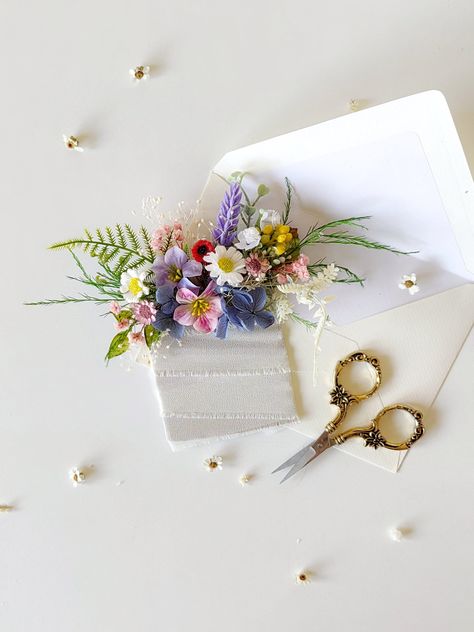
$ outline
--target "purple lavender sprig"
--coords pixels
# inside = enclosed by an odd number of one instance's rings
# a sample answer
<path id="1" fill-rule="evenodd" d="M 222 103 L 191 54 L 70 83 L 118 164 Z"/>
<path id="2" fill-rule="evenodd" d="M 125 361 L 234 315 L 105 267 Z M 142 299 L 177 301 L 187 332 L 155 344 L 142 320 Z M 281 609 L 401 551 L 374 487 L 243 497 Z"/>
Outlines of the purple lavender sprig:
<path id="1" fill-rule="evenodd" d="M 241 204 L 242 192 L 239 182 L 232 182 L 221 203 L 215 227 L 212 232 L 213 237 L 218 244 L 227 247 L 231 246 L 234 240 L 237 231 L 237 227 L 242 206 Z"/>

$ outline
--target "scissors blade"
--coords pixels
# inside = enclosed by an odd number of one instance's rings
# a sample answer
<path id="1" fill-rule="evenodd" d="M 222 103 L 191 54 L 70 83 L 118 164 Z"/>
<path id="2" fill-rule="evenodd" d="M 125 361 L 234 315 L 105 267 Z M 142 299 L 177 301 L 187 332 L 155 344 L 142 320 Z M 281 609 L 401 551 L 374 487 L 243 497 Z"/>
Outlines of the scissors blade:
<path id="1" fill-rule="evenodd" d="M 272 472 L 272 474 L 276 474 L 276 472 L 281 472 L 279 471 L 284 470 L 292 465 L 297 465 L 300 461 L 304 461 L 309 458 L 314 454 L 313 444 L 311 443 L 305 447 L 301 450 L 295 454 L 289 459 L 283 463 Z"/>
<path id="2" fill-rule="evenodd" d="M 288 467 L 293 466 L 290 470 L 280 482 L 280 484 L 289 479 L 328 448 L 332 446 L 333 442 L 328 434 L 325 430 L 315 441 L 301 450 L 276 469 L 273 473 L 277 472 Z"/>
<path id="3" fill-rule="evenodd" d="M 276 473 L 293 465 L 299 462 L 308 451 L 312 449 L 312 442 L 310 445 L 306 446 L 274 470 L 273 469 L 272 474 Z"/>

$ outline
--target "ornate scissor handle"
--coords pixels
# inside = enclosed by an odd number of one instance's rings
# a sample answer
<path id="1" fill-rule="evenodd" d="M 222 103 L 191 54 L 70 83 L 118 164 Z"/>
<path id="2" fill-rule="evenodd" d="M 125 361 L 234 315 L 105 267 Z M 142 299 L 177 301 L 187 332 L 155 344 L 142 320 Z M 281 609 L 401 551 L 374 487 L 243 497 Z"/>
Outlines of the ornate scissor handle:
<path id="1" fill-rule="evenodd" d="M 354 436 L 358 436 L 364 439 L 366 445 L 375 449 L 379 447 L 384 447 L 393 450 L 407 450 L 424 434 L 424 427 L 422 422 L 423 416 L 422 412 L 404 404 L 395 404 L 386 407 L 381 410 L 373 420 L 369 426 L 356 428 L 347 431 L 333 438 L 334 443 L 341 445 L 349 438 Z M 413 432 L 405 442 L 393 443 L 384 438 L 379 426 L 380 421 L 385 414 L 393 410 L 406 410 L 413 418 L 415 423 L 415 427 Z"/>
<path id="2" fill-rule="evenodd" d="M 325 429 L 328 433 L 332 433 L 343 420 L 347 412 L 348 407 L 353 403 L 357 403 L 368 398 L 377 390 L 381 383 L 381 371 L 379 362 L 377 358 L 368 356 L 365 352 L 355 352 L 347 357 L 343 360 L 338 362 L 335 373 L 335 387 L 330 393 L 330 403 L 339 407 L 339 411 L 335 418 L 326 425 Z M 343 369 L 353 362 L 364 362 L 370 365 L 375 371 L 375 380 L 370 390 L 358 395 L 350 394 L 339 381 L 340 374 Z"/>

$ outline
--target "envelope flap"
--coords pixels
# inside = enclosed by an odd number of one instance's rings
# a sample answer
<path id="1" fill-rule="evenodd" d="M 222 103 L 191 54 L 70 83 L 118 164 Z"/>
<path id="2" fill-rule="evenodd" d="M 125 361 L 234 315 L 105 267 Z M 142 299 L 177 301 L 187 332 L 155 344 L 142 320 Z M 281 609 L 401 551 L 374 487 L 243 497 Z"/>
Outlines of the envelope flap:
<path id="1" fill-rule="evenodd" d="M 367 290 L 361 293 L 360 287 L 336 287 L 330 292 L 339 298 L 329 308 L 331 318 L 337 325 L 344 325 L 397 306 L 459 286 L 474 279 L 474 198 L 472 180 L 449 110 L 441 93 L 431 91 L 372 108 L 231 152 L 216 165 L 215 171 L 225 176 L 236 170 L 250 171 L 249 186 L 262 182 L 269 185 L 273 193 L 265 202 L 266 208 L 281 205 L 283 179 L 288 176 L 296 188 L 293 222 L 301 231 L 316 223 L 356 215 L 369 215 L 373 218 L 367 223 L 371 238 L 416 253 L 409 256 L 394 256 L 382 251 L 373 251 L 337 245 L 317 245 L 313 254 L 348 267 L 367 279 Z M 212 216 L 224 189 L 220 178 L 210 178 L 203 195 L 203 207 Z M 422 291 L 414 297 L 398 288 L 400 276 L 414 272 L 418 275 Z"/>

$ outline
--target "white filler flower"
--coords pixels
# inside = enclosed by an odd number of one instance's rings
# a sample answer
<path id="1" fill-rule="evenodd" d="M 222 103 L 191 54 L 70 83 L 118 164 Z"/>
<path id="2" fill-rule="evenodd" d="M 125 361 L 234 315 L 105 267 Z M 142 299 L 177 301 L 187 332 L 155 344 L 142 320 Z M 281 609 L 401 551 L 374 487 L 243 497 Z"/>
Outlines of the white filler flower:
<path id="1" fill-rule="evenodd" d="M 416 274 L 413 273 L 409 275 L 403 275 L 398 285 L 399 289 L 407 289 L 410 295 L 416 294 L 420 289 L 417 283 L 417 279 Z"/>
<path id="2" fill-rule="evenodd" d="M 238 241 L 234 246 L 240 250 L 250 250 L 258 246 L 260 242 L 261 236 L 259 231 L 254 227 L 250 227 L 243 230 L 238 233 Z"/>
<path id="3" fill-rule="evenodd" d="M 281 214 L 275 210 L 266 210 L 260 209 L 259 214 L 260 212 L 260 227 L 262 230 L 265 226 L 270 225 L 274 228 L 278 225 L 282 224 Z"/>
<path id="4" fill-rule="evenodd" d="M 120 281 L 121 281 L 120 291 L 123 295 L 125 300 L 131 303 L 138 302 L 142 296 L 149 294 L 149 288 L 144 283 L 146 272 L 139 273 L 134 269 L 130 269 L 122 273 Z"/>
<path id="5" fill-rule="evenodd" d="M 227 283 L 232 286 L 238 286 L 243 280 L 243 273 L 245 270 L 245 263 L 242 255 L 237 249 L 232 246 L 228 248 L 220 245 L 216 247 L 215 252 L 208 253 L 203 259 L 209 264 L 205 266 L 207 271 L 209 271 L 211 278 L 215 279 L 218 285 L 223 285 Z"/>

